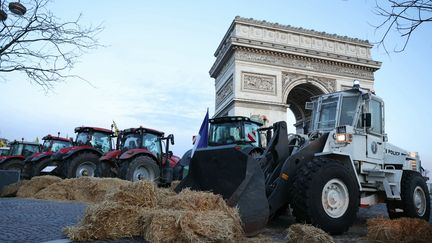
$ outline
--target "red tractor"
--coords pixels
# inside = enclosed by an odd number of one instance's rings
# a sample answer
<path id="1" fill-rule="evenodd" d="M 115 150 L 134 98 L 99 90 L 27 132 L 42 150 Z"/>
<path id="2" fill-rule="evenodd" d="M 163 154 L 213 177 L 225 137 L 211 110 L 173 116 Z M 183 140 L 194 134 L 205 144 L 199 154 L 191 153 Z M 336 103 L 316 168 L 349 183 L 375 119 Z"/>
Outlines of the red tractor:
<path id="1" fill-rule="evenodd" d="M 24 168 L 21 175 L 25 178 L 29 178 L 43 174 L 42 170 L 51 163 L 50 159 L 51 155 L 59 151 L 60 149 L 72 147 L 74 142 L 70 139 L 60 137 L 58 133 L 58 136 L 48 135 L 42 138 L 43 141 L 42 150 L 40 153 L 36 153 L 31 156 L 27 157 L 25 160 Z"/>
<path id="2" fill-rule="evenodd" d="M 117 150 L 111 151 L 100 158 L 99 175 L 106 177 L 118 177 L 130 181 L 147 180 L 154 181 L 160 184 L 167 184 L 171 183 L 173 174 L 173 169 L 177 164 L 180 158 L 173 155 L 169 148 L 169 144 L 174 145 L 174 136 L 171 134 L 164 138 L 164 133 L 159 131 L 142 127 L 127 129 L 120 131 L 117 141 Z M 165 151 L 162 150 L 165 144 Z"/>
<path id="3" fill-rule="evenodd" d="M 66 147 L 59 150 L 51 156 L 51 161 L 46 167 L 41 170 L 44 172 L 54 174 L 61 177 L 70 178 L 74 178 L 84 176 L 96 176 L 96 169 L 99 162 L 99 158 L 105 153 L 112 150 L 112 142 L 113 132 L 108 129 L 93 127 L 87 127 L 84 126 L 75 128 L 75 133 L 77 133 L 76 139 L 73 147 Z"/>
<path id="4" fill-rule="evenodd" d="M 41 147 L 39 143 L 20 141 L 14 141 L 9 144 L 9 150 L 8 154 L 4 156 L 0 156 L 0 170 L 17 170 L 21 172 L 24 166 L 24 160 L 28 157 L 32 156 L 32 155 L 41 151 Z"/>

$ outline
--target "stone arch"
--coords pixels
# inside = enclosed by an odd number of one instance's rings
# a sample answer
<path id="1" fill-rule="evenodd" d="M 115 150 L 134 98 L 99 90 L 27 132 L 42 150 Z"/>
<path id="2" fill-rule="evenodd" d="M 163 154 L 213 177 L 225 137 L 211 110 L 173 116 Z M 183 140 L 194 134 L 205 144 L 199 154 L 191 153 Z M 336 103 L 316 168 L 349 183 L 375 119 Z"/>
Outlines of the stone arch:
<path id="1" fill-rule="evenodd" d="M 293 112 L 296 122 L 294 125 L 297 133 L 303 133 L 303 127 L 309 123 L 311 115 L 311 111 L 305 109 L 305 103 L 309 101 L 311 97 L 319 95 L 326 93 L 333 92 L 330 88 L 325 86 L 317 80 L 304 77 L 306 78 L 295 79 L 297 80 L 291 80 L 289 84 L 286 84 L 286 88 L 284 90 L 284 99 L 289 106 L 289 109 Z"/>

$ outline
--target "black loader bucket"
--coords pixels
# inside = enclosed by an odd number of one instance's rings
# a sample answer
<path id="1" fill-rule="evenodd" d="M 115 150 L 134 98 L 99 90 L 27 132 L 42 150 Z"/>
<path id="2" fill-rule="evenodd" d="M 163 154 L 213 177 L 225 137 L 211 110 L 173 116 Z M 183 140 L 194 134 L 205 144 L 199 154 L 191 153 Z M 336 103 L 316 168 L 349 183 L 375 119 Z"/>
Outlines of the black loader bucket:
<path id="1" fill-rule="evenodd" d="M 192 159 L 189 166 L 189 173 L 175 189 L 176 193 L 188 187 L 193 190 L 206 191 L 210 191 L 216 194 L 220 194 L 226 201 L 229 206 L 233 207 L 238 206 L 240 215 L 246 235 L 254 235 L 260 229 L 266 226 L 269 215 L 269 207 L 265 191 L 265 182 L 264 175 L 257 161 L 246 153 L 240 150 L 238 146 L 231 145 L 212 148 L 208 148 L 197 150 Z"/>

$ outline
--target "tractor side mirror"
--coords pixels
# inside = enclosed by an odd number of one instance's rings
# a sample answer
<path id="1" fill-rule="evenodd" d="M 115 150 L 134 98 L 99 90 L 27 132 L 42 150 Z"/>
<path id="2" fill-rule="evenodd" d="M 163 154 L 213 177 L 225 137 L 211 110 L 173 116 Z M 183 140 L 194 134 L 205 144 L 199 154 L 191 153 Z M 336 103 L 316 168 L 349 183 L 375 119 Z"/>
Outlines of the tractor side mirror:
<path id="1" fill-rule="evenodd" d="M 174 136 L 175 135 L 172 134 L 168 135 L 169 140 L 170 138 L 171 144 L 172 145 L 176 144 L 175 143 Z"/>
<path id="2" fill-rule="evenodd" d="M 171 157 L 173 156 L 173 152 L 172 151 L 168 151 L 168 156 Z"/>
<path id="3" fill-rule="evenodd" d="M 362 126 L 368 128 L 372 127 L 371 126 L 371 113 L 363 113 L 362 116 Z"/>

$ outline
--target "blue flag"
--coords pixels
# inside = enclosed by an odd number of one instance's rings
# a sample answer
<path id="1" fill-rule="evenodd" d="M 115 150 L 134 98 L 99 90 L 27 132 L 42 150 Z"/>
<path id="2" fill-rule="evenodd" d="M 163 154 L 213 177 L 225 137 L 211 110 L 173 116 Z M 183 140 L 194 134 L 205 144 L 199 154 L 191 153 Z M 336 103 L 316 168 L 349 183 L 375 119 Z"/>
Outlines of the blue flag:
<path id="1" fill-rule="evenodd" d="M 192 150 L 191 157 L 193 157 L 194 153 L 197 148 L 201 148 L 209 146 L 208 145 L 208 136 L 209 118 L 209 113 L 207 108 L 207 112 L 203 121 L 200 128 L 199 133 L 196 137 L 193 149 Z"/>

